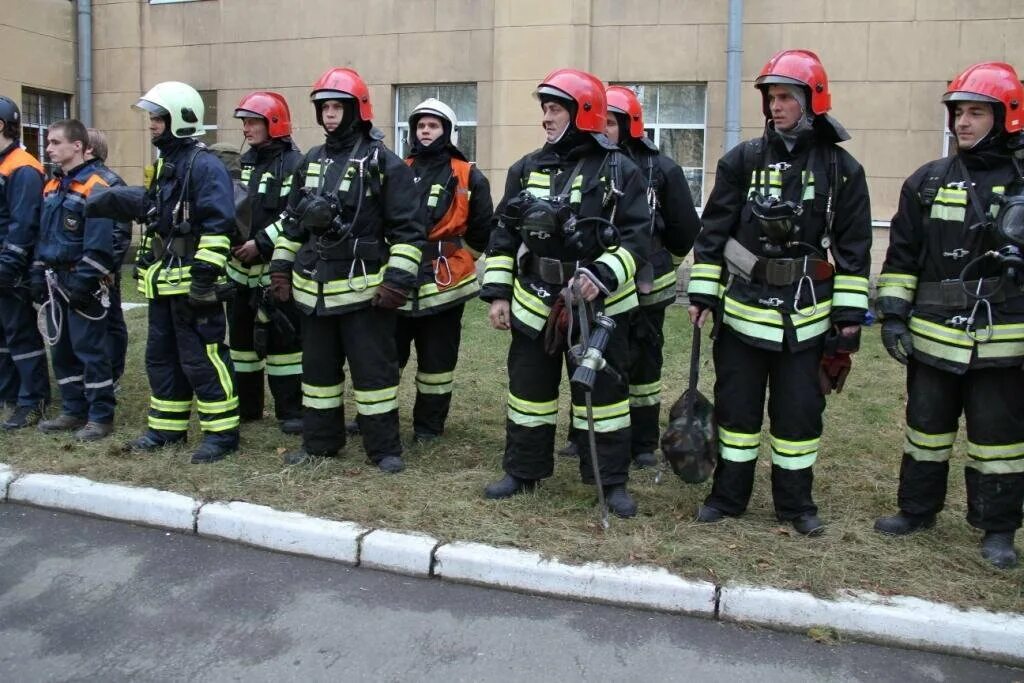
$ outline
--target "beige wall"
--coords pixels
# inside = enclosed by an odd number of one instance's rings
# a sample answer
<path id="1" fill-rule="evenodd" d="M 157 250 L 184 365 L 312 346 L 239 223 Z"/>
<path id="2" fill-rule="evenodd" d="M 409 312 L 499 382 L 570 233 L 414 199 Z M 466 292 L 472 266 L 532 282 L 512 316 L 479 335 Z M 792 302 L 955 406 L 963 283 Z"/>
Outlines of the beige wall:
<path id="1" fill-rule="evenodd" d="M 356 67 L 370 84 L 378 125 L 391 135 L 395 83 L 478 82 L 478 160 L 496 188 L 502 187 L 505 167 L 541 142 L 537 106 L 529 94 L 547 70 L 565 65 L 589 69 L 605 80 L 707 82 L 708 91 L 705 195 L 710 189 L 723 138 L 727 0 L 288 0 L 215 0 L 151 6 L 142 0 L 97 0 L 95 9 L 96 121 L 116 138 L 110 159 L 131 179 L 138 179 L 149 154 L 141 115 L 129 109 L 141 90 L 160 80 L 176 79 L 219 92 L 220 140 L 241 141 L 231 114 L 238 97 L 255 88 L 280 89 L 292 105 L 299 144 L 307 148 L 320 139 L 307 98 L 310 83 L 329 65 Z M 855 136 L 847 146 L 867 169 L 875 218 L 887 220 L 894 210 L 902 178 L 941 152 L 943 113 L 938 101 L 947 80 L 968 63 L 989 59 L 1006 60 L 1024 69 L 1024 41 L 1009 39 L 1024 33 L 1024 2 L 1017 0 L 746 0 L 744 35 L 742 124 L 744 138 L 760 133 L 760 101 L 751 81 L 769 55 L 783 47 L 807 47 L 820 53 L 832 79 L 834 113 Z M 34 4 L 65 5 L 60 0 Z"/>
<path id="2" fill-rule="evenodd" d="M 21 104 L 23 86 L 68 94 L 74 94 L 76 83 L 75 60 L 75 19 L 74 4 L 64 0 L 5 0 L 0 18 L 0 93 Z"/>

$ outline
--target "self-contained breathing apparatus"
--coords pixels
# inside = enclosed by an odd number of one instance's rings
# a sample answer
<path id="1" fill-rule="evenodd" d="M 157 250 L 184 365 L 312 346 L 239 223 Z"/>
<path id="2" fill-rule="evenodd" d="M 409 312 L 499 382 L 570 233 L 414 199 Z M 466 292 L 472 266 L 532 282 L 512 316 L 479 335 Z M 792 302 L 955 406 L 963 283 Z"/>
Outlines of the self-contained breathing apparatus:
<path id="1" fill-rule="evenodd" d="M 321 172 L 316 188 L 302 188 L 302 197 L 294 208 L 287 208 L 282 216 L 285 224 L 297 225 L 309 232 L 315 239 L 315 250 L 319 260 L 328 261 L 351 260 L 348 279 L 353 291 L 364 291 L 369 285 L 369 272 L 366 261 L 379 261 L 382 257 L 382 247 L 375 237 L 355 235 L 354 231 L 361 213 L 365 196 L 370 192 L 380 192 L 379 147 L 375 145 L 362 157 L 358 156 L 362 145 L 361 141 L 356 143 L 348 160 L 329 188 L 325 181 L 327 170 L 334 164 L 326 155 L 326 149 L 321 153 L 320 162 Z M 350 192 L 356 192 L 354 207 L 350 208 L 346 200 Z M 316 279 L 316 267 L 305 274 L 312 279 Z"/>

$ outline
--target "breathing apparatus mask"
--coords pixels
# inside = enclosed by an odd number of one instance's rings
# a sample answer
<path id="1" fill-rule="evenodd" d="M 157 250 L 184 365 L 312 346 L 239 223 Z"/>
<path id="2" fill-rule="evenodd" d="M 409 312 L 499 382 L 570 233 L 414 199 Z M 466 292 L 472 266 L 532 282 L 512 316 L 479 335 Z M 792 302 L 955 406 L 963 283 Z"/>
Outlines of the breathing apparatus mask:
<path id="1" fill-rule="evenodd" d="M 561 195 L 549 198 L 537 198 L 525 190 L 506 204 L 504 212 L 501 217 L 504 224 L 509 228 L 518 229 L 525 242 L 535 244 L 552 240 L 554 245 L 562 244 L 565 248 L 582 255 L 586 249 L 585 237 L 587 233 L 579 228 L 590 221 L 599 224 L 593 233 L 600 250 L 612 249 L 619 245 L 620 237 L 619 232 L 612 222 L 600 216 L 579 218 L 567 198 Z"/>
<path id="2" fill-rule="evenodd" d="M 762 232 L 761 240 L 765 243 L 764 247 L 767 254 L 781 254 L 784 247 L 790 243 L 796 240 L 799 228 L 796 221 L 803 214 L 803 204 L 790 201 L 785 201 L 778 197 L 770 195 L 766 196 L 756 191 L 750 199 L 751 211 L 760 224 Z"/>
<path id="3" fill-rule="evenodd" d="M 304 191 L 304 195 L 294 209 L 286 209 L 286 219 L 297 223 L 316 237 L 320 238 L 328 235 L 337 236 L 345 235 L 351 229 L 351 225 L 343 222 L 341 214 L 341 208 L 336 197 L 324 195 L 309 191 Z"/>
<path id="4" fill-rule="evenodd" d="M 1003 266 L 1007 273 L 1011 277 L 1024 275 L 1024 194 L 997 197 L 999 209 L 992 225 L 1000 245 L 991 255 Z"/>

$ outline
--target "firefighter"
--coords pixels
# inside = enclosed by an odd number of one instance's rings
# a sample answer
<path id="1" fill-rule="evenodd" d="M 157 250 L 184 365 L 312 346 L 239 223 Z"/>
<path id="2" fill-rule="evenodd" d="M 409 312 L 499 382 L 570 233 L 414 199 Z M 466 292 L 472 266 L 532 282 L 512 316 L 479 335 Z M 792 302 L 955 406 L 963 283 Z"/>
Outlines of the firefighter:
<path id="1" fill-rule="evenodd" d="M 593 426 L 589 425 L 584 391 L 575 383 L 572 388 L 572 420 L 583 482 L 595 485 L 587 430 L 594 429 L 601 486 L 609 510 L 622 517 L 635 516 L 638 507 L 626 489 L 630 459 L 629 393 L 625 377 L 629 362 L 628 317 L 638 304 L 635 282 L 636 265 L 647 256 L 650 220 L 641 171 L 604 136 L 606 110 L 605 87 L 594 75 L 569 68 L 552 71 L 537 88 L 546 144 L 518 161 L 509 170 L 504 195 L 498 207 L 488 249 L 481 298 L 490 303 L 489 320 L 495 329 L 512 331 L 507 363 L 509 380 L 503 477 L 487 486 L 483 495 L 496 500 L 533 490 L 539 481 L 552 474 L 559 385 L 567 339 L 563 338 L 570 315 L 575 330 L 590 323 L 562 307 L 577 308 L 580 298 L 616 322 L 603 356 L 619 377 L 601 371 L 592 390 Z"/>
<path id="2" fill-rule="evenodd" d="M 804 535 L 818 535 L 825 530 L 812 497 L 813 467 L 818 454 L 826 389 L 841 389 L 852 351 L 858 348 L 860 328 L 867 307 L 871 230 L 871 216 L 864 172 L 858 161 L 836 144 L 850 137 L 830 114 L 830 96 L 826 73 L 816 54 L 806 50 L 784 50 L 771 57 L 754 83 L 761 93 L 766 124 L 763 135 L 730 149 L 718 164 L 716 180 L 702 216 L 703 228 L 695 244 L 695 262 L 688 287 L 690 320 L 701 326 L 713 314 L 717 330 L 714 347 L 715 403 L 720 449 L 712 491 L 698 511 L 698 521 L 708 523 L 744 513 L 751 495 L 758 452 L 766 387 L 770 386 L 769 399 L 772 491 L 776 516 Z"/>
<path id="3" fill-rule="evenodd" d="M 31 270 L 31 288 L 33 299 L 41 305 L 40 318 L 45 320 L 54 373 L 62 398 L 62 412 L 59 416 L 39 422 L 38 430 L 49 433 L 70 432 L 80 441 L 96 441 L 112 434 L 115 401 L 108 343 L 107 309 L 110 304 L 108 290 L 114 280 L 115 222 L 107 218 L 84 218 L 84 205 L 94 189 L 108 187 L 118 181 L 94 161 L 85 161 L 89 140 L 86 127 L 79 120 L 63 120 L 51 125 L 47 132 L 47 155 L 58 168 L 56 176 L 45 185 L 39 237 Z"/>
<path id="4" fill-rule="evenodd" d="M 417 283 L 425 237 L 412 170 L 382 143 L 383 133 L 372 126 L 372 107 L 366 82 L 351 68 L 331 68 L 315 82 L 311 94 L 317 121 L 325 130 L 325 143 L 308 151 L 293 178 L 285 218 L 275 226 L 279 232 L 271 264 L 271 293 L 281 303 L 293 296 L 302 315 L 302 360 L 303 447 L 284 456 L 288 465 L 338 455 L 346 440 L 342 399 L 344 362 L 349 363 L 357 409 L 357 419 L 367 457 L 383 472 L 396 473 L 404 469 L 398 423 L 397 393 L 400 374 L 395 340 L 396 310 L 405 304 Z"/>
<path id="5" fill-rule="evenodd" d="M 36 315 L 30 298 L 28 273 L 32 257 L 32 250 L 38 235 L 44 175 L 42 165 L 20 146 L 20 110 L 10 98 L 0 96 L 0 246 L 0 382 L 0 398 L 10 410 L 1 426 L 8 431 L 37 424 L 50 395 L 45 349 L 36 324 Z"/>
<path id="6" fill-rule="evenodd" d="M 428 442 L 441 436 L 450 407 L 455 368 L 458 359 L 464 304 L 479 293 L 475 262 L 487 246 L 493 209 L 489 183 L 483 173 L 467 160 L 458 146 L 458 122 L 454 111 L 444 103 L 432 97 L 417 105 L 408 117 L 412 144 L 406 162 L 412 168 L 428 232 L 428 240 L 419 271 L 417 286 L 409 300 L 399 311 L 396 334 L 400 366 L 404 368 L 410 358 L 410 345 L 415 344 L 417 358 L 416 387 L 417 391 L 413 413 L 413 441 Z"/>
<path id="7" fill-rule="evenodd" d="M 113 253 L 113 262 L 114 268 L 113 283 L 108 286 L 109 307 L 107 311 L 107 344 L 115 390 L 124 371 L 128 344 L 128 332 L 122 308 L 121 289 L 121 272 L 132 238 L 132 221 L 117 221 L 115 225 Z M 123 179 L 105 165 L 108 153 L 108 144 L 106 134 L 102 131 L 95 128 L 87 128 L 89 141 L 85 157 L 87 161 L 92 161 L 108 186 L 125 186 Z"/>
<path id="8" fill-rule="evenodd" d="M 883 319 L 882 338 L 888 353 L 907 367 L 906 427 L 899 481 L 897 514 L 876 520 L 875 529 L 885 534 L 904 535 L 933 526 L 946 496 L 950 457 L 962 412 L 966 421 L 968 459 L 965 471 L 968 523 L 984 532 L 980 554 L 999 569 L 1017 564 L 1013 535 L 1021 525 L 1024 500 L 1024 407 L 1017 397 L 1024 382 L 1024 260 L 1024 226 L 1019 211 L 1024 204 L 1024 168 L 1012 152 L 1022 147 L 1024 90 L 1014 69 L 1009 64 L 990 62 L 972 65 L 952 81 L 942 99 L 947 109 L 948 129 L 956 136 L 957 154 L 927 163 L 906 179 L 891 227 L 891 238 L 879 283 L 877 310 Z"/>
<path id="9" fill-rule="evenodd" d="M 204 134 L 202 99 L 197 91 L 187 84 L 172 81 L 159 83 L 142 96 L 135 106 L 147 112 L 152 143 L 160 152 L 146 196 L 150 217 L 138 254 L 139 289 L 148 299 L 148 331 L 145 358 L 151 393 L 147 432 L 125 445 L 128 450 L 150 452 L 186 439 L 192 400 L 195 394 L 203 439 L 190 458 L 193 464 L 217 462 L 237 449 L 239 416 L 231 361 L 225 342 L 225 319 L 221 295 L 227 286 L 224 270 L 235 229 L 233 191 L 228 173 L 222 163 L 194 139 Z"/>
<path id="10" fill-rule="evenodd" d="M 275 224 L 286 205 L 294 172 L 304 157 L 291 139 L 290 112 L 285 98 L 278 93 L 259 91 L 244 95 L 233 115 L 242 120 L 243 135 L 250 147 L 240 159 L 240 177 L 247 190 L 246 208 L 237 215 L 245 241 L 234 249 L 226 273 L 238 286 L 238 293 L 229 306 L 230 352 L 235 370 L 242 422 L 262 419 L 264 405 L 264 369 L 274 400 L 275 414 L 282 433 L 300 434 L 302 429 L 300 317 L 293 302 L 278 303 L 269 295 L 270 275 L 269 266 L 278 232 Z"/>
<path id="11" fill-rule="evenodd" d="M 606 134 L 612 142 L 619 145 L 640 169 L 646 185 L 646 197 L 653 216 L 646 233 L 651 242 L 646 262 L 638 268 L 636 281 L 640 306 L 634 311 L 630 326 L 629 396 L 633 462 L 636 467 L 650 467 L 656 464 L 655 452 L 659 443 L 660 390 L 664 340 L 663 331 L 666 309 L 675 300 L 677 284 L 676 269 L 691 248 L 700 229 L 700 223 L 686 177 L 679 165 L 663 154 L 645 134 L 642 107 L 634 92 L 625 86 L 610 86 L 606 91 L 608 106 Z"/>

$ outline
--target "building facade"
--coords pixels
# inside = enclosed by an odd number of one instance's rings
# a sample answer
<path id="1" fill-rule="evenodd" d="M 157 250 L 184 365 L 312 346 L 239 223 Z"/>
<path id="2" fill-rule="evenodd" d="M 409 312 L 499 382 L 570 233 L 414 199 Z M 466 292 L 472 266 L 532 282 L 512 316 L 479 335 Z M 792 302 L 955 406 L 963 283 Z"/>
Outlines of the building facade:
<path id="1" fill-rule="evenodd" d="M 241 130 L 231 114 L 240 96 L 256 88 L 282 91 L 291 105 L 298 143 L 305 149 L 322 139 L 307 96 L 311 82 L 329 66 L 352 66 L 370 83 L 377 125 L 387 133 L 389 143 L 402 148 L 405 115 L 419 100 L 431 95 L 450 100 L 464 124 L 463 139 L 499 194 L 508 165 L 542 143 L 538 104 L 531 94 L 539 80 L 552 68 L 567 66 L 589 70 L 608 82 L 636 85 L 644 101 L 651 135 L 686 169 L 697 198 L 707 198 L 724 142 L 727 0 L 93 0 L 94 124 L 110 133 L 110 164 L 134 183 L 154 156 L 145 133 L 145 116 L 131 107 L 143 90 L 161 80 L 182 80 L 202 91 L 207 107 L 208 140 L 242 144 Z M 832 81 L 833 112 L 854 137 L 846 146 L 867 169 L 874 219 L 884 223 L 894 213 L 902 180 L 922 163 L 945 152 L 944 111 L 938 101 L 949 79 L 967 64 L 984 60 L 1008 61 L 1024 71 L 1024 41 L 1011 39 L 1024 33 L 1024 3 L 1017 0 L 745 0 L 743 34 L 742 137 L 758 136 L 763 124 L 760 99 L 751 82 L 770 55 L 783 47 L 806 47 L 820 54 Z M 0 91 L 20 101 L 42 121 L 65 105 L 75 114 L 75 3 L 65 0 L 10 0 L 0 32 Z"/>

